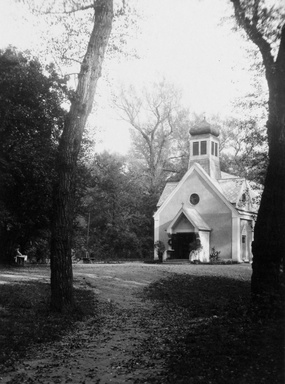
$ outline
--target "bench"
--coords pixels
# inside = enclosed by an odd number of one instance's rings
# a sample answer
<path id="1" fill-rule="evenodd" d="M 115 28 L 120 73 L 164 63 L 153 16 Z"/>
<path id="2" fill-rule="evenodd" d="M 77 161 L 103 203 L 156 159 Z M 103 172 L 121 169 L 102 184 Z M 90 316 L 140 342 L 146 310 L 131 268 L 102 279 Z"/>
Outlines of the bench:
<path id="1" fill-rule="evenodd" d="M 24 262 L 28 261 L 27 260 L 27 255 L 24 255 L 20 256 L 16 256 L 15 258 L 15 262 L 19 265 L 24 265 Z"/>

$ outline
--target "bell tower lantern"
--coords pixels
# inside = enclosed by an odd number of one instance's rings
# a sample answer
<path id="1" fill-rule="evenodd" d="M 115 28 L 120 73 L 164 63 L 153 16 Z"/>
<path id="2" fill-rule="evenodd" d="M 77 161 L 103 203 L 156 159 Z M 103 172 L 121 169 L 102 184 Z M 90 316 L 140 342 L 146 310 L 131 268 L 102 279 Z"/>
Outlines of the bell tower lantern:
<path id="1" fill-rule="evenodd" d="M 195 125 L 189 130 L 190 138 L 190 151 L 189 168 L 195 163 L 199 163 L 208 174 L 211 178 L 220 179 L 221 177 L 220 165 L 219 152 L 219 129 L 210 125 L 205 119 Z"/>

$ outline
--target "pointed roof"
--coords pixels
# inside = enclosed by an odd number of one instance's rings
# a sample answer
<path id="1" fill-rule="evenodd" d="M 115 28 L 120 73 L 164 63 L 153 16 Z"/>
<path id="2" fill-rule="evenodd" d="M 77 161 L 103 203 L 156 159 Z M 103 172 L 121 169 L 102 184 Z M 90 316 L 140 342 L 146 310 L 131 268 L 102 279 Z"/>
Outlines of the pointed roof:
<path id="1" fill-rule="evenodd" d="M 192 224 L 196 227 L 201 230 L 206 230 L 210 231 L 211 229 L 207 224 L 202 218 L 195 208 L 193 208 L 187 207 L 189 208 L 184 208 L 183 211 L 187 218 L 192 221 Z"/>
<path id="2" fill-rule="evenodd" d="M 260 196 L 261 190 L 260 186 L 255 185 L 253 186 L 254 183 L 249 181 L 244 178 L 239 177 L 225 172 L 221 172 L 221 179 L 217 180 L 210 178 L 212 182 L 218 190 L 222 193 L 229 203 L 231 203 L 236 208 L 242 195 L 247 188 L 248 190 L 252 205 L 253 211 L 258 211 L 258 197 Z M 167 182 L 165 187 L 159 199 L 157 206 L 159 208 L 174 190 L 180 182 Z M 202 168 L 198 163 L 197 165 L 202 169 Z"/>
<path id="3" fill-rule="evenodd" d="M 197 212 L 195 208 L 188 208 L 182 207 L 172 221 L 167 229 L 167 232 L 170 233 L 172 232 L 172 229 L 183 215 L 184 215 L 191 224 L 198 230 L 211 231 L 211 229 L 202 218 L 200 214 Z"/>
<path id="4" fill-rule="evenodd" d="M 210 177 L 202 167 L 199 163 L 194 163 L 179 182 L 175 183 L 171 186 L 166 186 L 159 200 L 160 204 L 157 211 L 155 212 L 154 217 L 159 214 L 163 207 L 175 194 L 177 190 L 181 187 L 191 174 L 195 171 L 204 179 L 204 181 L 211 185 L 213 191 L 220 197 L 230 210 L 234 212 L 234 214 L 238 215 L 238 213 L 234 206 L 229 202 L 224 193 L 223 190 L 218 181 Z M 162 198 L 163 195 L 163 200 Z"/>

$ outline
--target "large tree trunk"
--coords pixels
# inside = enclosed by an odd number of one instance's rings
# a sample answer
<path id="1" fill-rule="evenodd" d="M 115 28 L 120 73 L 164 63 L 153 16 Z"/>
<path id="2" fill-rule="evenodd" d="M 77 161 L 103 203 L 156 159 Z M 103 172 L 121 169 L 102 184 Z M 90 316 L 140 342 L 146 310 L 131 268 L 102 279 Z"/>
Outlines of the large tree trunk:
<path id="1" fill-rule="evenodd" d="M 269 164 L 260 206 L 254 231 L 253 256 L 251 287 L 253 298 L 264 303 L 266 298 L 267 304 L 273 303 L 281 291 L 280 272 L 282 260 L 284 270 L 285 248 L 285 24 L 282 29 L 279 50 L 276 59 L 272 56 L 272 48 L 264 36 L 260 26 L 264 21 L 260 16 L 265 9 L 261 10 L 262 2 L 256 0 L 251 6 L 252 17 L 248 11 L 250 5 L 237 0 L 231 0 L 234 6 L 237 23 L 246 31 L 248 37 L 258 48 L 262 56 L 269 92 L 269 99 L 268 104 L 269 112 L 267 124 L 269 151 Z"/>
<path id="2" fill-rule="evenodd" d="M 267 124 L 269 145 L 269 164 L 263 193 L 254 233 L 253 256 L 252 293 L 255 295 L 268 295 L 274 298 L 280 289 L 280 269 L 283 258 L 283 266 L 285 259 L 285 27 L 283 27 L 278 57 L 272 67 L 266 69 L 266 75 L 269 88 L 269 115 Z"/>
<path id="3" fill-rule="evenodd" d="M 105 52 L 108 42 L 112 27 L 113 13 L 113 0 L 97 0 L 95 3 L 95 13 L 94 26 L 90 38 L 85 56 L 81 65 L 76 92 L 71 102 L 71 107 L 66 119 L 62 136 L 60 140 L 56 167 L 58 175 L 58 183 L 55 189 L 53 211 L 51 249 L 51 307 L 55 310 L 60 311 L 73 306 L 73 279 L 71 253 L 71 247 L 72 229 L 74 217 L 75 178 L 76 174 L 77 159 L 80 148 L 83 132 L 88 116 L 91 111 L 96 89 L 97 82 L 101 74 L 101 70 Z"/>

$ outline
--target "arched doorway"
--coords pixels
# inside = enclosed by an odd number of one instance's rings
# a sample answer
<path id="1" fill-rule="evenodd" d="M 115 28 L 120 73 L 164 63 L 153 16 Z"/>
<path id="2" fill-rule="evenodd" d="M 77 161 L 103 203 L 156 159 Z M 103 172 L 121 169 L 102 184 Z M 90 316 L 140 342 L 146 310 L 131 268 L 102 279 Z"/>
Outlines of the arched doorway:
<path id="1" fill-rule="evenodd" d="M 176 233 L 171 235 L 170 243 L 172 248 L 173 252 L 171 252 L 171 258 L 176 259 L 189 259 L 189 257 L 190 251 L 194 249 L 196 242 L 196 233 L 194 232 L 189 232 L 185 233 L 181 232 L 182 233 Z"/>
<path id="2" fill-rule="evenodd" d="M 209 235 L 211 230 L 196 210 L 183 207 L 180 210 L 171 222 L 167 229 L 167 232 L 169 237 L 167 253 L 167 258 L 174 259 L 189 259 L 190 252 L 197 249 L 198 243 L 203 246 L 203 252 L 202 259 L 208 261 L 209 257 Z"/>

